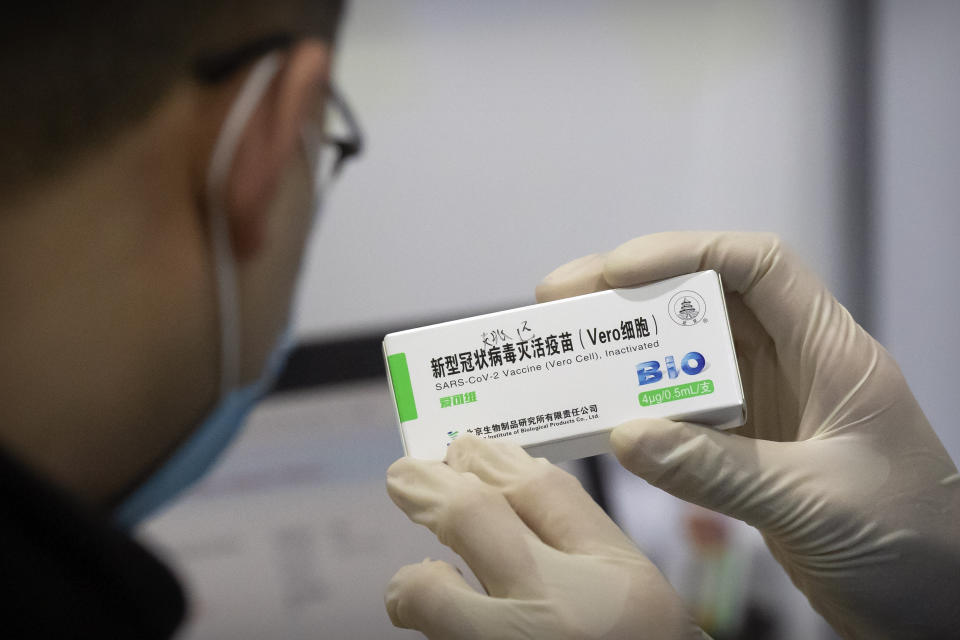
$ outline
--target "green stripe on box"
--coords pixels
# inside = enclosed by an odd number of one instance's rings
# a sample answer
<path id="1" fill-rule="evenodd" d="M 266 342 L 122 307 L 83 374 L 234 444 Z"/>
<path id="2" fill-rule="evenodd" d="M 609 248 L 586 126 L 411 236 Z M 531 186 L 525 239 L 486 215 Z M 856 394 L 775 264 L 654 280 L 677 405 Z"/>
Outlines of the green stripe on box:
<path id="1" fill-rule="evenodd" d="M 416 420 L 418 416 L 405 353 L 400 353 L 387 356 L 387 360 L 393 387 L 400 422 Z"/>

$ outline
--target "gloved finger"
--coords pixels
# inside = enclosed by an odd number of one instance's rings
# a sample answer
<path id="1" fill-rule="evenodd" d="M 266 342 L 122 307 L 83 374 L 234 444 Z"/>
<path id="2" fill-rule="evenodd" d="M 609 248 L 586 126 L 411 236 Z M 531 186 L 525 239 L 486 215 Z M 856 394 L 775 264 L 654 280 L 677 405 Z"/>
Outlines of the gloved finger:
<path id="1" fill-rule="evenodd" d="M 721 274 L 725 289 L 737 292 L 775 342 L 783 348 L 802 336 L 802 320 L 814 312 L 829 312 L 836 302 L 817 277 L 804 266 L 780 241 L 776 235 L 765 233 L 667 232 L 638 237 L 623 244 L 610 253 L 604 268 L 604 277 L 613 286 L 633 286 L 706 269 L 714 269 Z"/>
<path id="2" fill-rule="evenodd" d="M 632 286 L 705 269 L 715 269 L 721 274 L 726 290 L 739 292 L 744 302 L 776 344 L 778 356 L 792 388 L 799 397 L 822 405 L 824 414 L 839 405 L 860 384 L 864 368 L 832 366 L 838 362 L 862 362 L 871 367 L 892 363 L 875 341 L 857 325 L 816 276 L 771 233 L 668 232 L 639 237 L 622 245 L 609 254 L 604 270 L 605 281 L 614 287 Z M 882 367 L 881 374 L 888 372 L 889 367 Z"/>
<path id="3" fill-rule="evenodd" d="M 653 485 L 679 498 L 738 519 L 765 530 L 776 529 L 789 514 L 796 490 L 816 471 L 814 463 L 805 470 L 801 466 L 790 464 L 790 447 L 798 447 L 797 443 L 773 442 L 735 435 L 698 425 L 661 419 L 641 419 L 628 422 L 614 429 L 611 434 L 611 445 L 614 453 L 624 467 Z"/>
<path id="4" fill-rule="evenodd" d="M 458 472 L 442 462 L 402 458 L 388 468 L 387 489 L 391 498 L 411 520 L 429 528 L 441 542 L 451 548 L 466 561 L 489 593 L 498 597 L 538 595 L 532 567 L 531 547 L 543 544 L 514 511 L 502 493 L 483 482 L 473 474 Z"/>
<path id="5" fill-rule="evenodd" d="M 816 420 L 802 421 L 800 399 L 786 377 L 790 374 L 782 369 L 775 344 L 737 292 L 726 293 L 726 304 L 731 320 L 731 326 L 747 411 L 747 422 L 742 426 L 728 432 L 774 441 L 789 441 L 806 440 L 814 435 L 819 424 Z M 770 420 L 768 416 L 778 416 L 780 419 Z"/>
<path id="6" fill-rule="evenodd" d="M 448 465 L 458 471 L 472 473 L 489 485 L 500 489 L 522 520 L 547 544 L 563 552 L 588 554 L 618 548 L 637 554 L 637 548 L 587 493 L 575 477 L 542 458 L 533 458 L 517 444 L 496 442 L 472 436 L 455 439 L 448 449 L 446 460 Z"/>
<path id="7" fill-rule="evenodd" d="M 491 617 L 487 610 L 496 604 L 494 600 L 473 590 L 465 581 L 456 568 L 446 562 L 429 560 L 403 567 L 393 576 L 386 590 L 385 605 L 391 621 L 396 627 L 418 630 L 432 640 L 485 638 L 481 622 Z"/>
<path id="8" fill-rule="evenodd" d="M 545 277 L 538 285 L 536 289 L 536 300 L 541 303 L 611 288 L 604 279 L 603 272 L 607 254 L 603 253 L 597 253 L 584 256 L 559 267 Z"/>

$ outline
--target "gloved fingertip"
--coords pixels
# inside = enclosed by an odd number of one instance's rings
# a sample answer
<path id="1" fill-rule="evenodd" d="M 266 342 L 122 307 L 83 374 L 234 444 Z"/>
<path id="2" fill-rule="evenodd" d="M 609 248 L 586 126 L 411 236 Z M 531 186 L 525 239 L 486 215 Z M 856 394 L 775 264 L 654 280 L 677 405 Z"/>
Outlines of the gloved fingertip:
<path id="1" fill-rule="evenodd" d="M 702 232 L 675 231 L 656 233 L 637 237 L 623 243 L 610 252 L 604 265 L 603 277 L 612 287 L 632 287 L 697 270 L 694 261 L 701 246 L 712 234 Z"/>
<path id="2" fill-rule="evenodd" d="M 620 452 L 625 452 L 630 451 L 634 448 L 637 441 L 640 436 L 637 432 L 637 429 L 633 428 L 634 422 L 629 422 L 614 428 L 609 434 L 611 449 L 618 458 L 620 457 Z"/>
<path id="3" fill-rule="evenodd" d="M 455 593 L 470 592 L 470 588 L 464 580 L 459 569 L 444 561 L 427 558 L 422 562 L 401 567 L 394 575 L 388 584 L 384 597 L 384 603 L 392 624 L 398 628 L 422 629 L 425 621 L 429 620 L 438 609 L 444 609 L 442 600 L 453 597 Z"/>
<path id="4" fill-rule="evenodd" d="M 409 458 L 404 457 L 396 460 L 387 468 L 386 476 L 388 480 L 394 478 L 403 473 L 405 469 L 409 466 Z"/>
<path id="5" fill-rule="evenodd" d="M 604 290 L 609 288 L 603 278 L 603 266 L 606 260 L 606 253 L 595 253 L 578 258 L 559 267 L 543 278 L 536 288 L 535 294 L 538 302 L 546 302 L 596 291 Z"/>
<path id="6" fill-rule="evenodd" d="M 610 441 L 614 451 L 626 451 L 631 449 L 636 446 L 637 442 L 647 434 L 654 432 L 660 429 L 667 428 L 675 422 L 667 419 L 652 418 L 648 419 L 645 418 L 632 420 L 617 426 L 610 433 Z"/>
<path id="7" fill-rule="evenodd" d="M 644 275 L 644 271 L 650 264 L 650 257 L 658 248 L 654 236 L 640 236 L 622 244 L 609 253 L 604 264 L 603 274 L 606 280 L 614 287 L 636 286 L 648 280 Z"/>
<path id="8" fill-rule="evenodd" d="M 418 465 L 423 462 L 407 456 L 397 460 L 388 467 L 385 477 L 385 484 L 389 495 L 396 501 L 395 494 L 401 491 L 402 487 L 407 486 L 410 480 L 417 473 Z"/>
<path id="9" fill-rule="evenodd" d="M 482 444 L 484 439 L 469 433 L 461 435 L 456 438 L 449 444 L 445 458 L 449 459 L 456 456 L 462 452 L 473 449 L 475 447 Z"/>
<path id="10" fill-rule="evenodd" d="M 385 606 L 392 623 L 397 627 L 404 628 L 410 628 L 414 621 L 410 619 L 411 612 L 415 610 L 416 600 L 431 582 L 428 576 L 436 571 L 434 566 L 439 561 L 433 561 L 428 557 L 419 563 L 403 566 L 395 573 L 388 584 L 384 597 Z"/>
<path id="11" fill-rule="evenodd" d="M 470 467 L 470 460 L 489 443 L 484 439 L 471 434 L 465 434 L 455 439 L 448 447 L 444 459 L 444 463 L 454 470 L 460 472 L 468 471 Z"/>
<path id="12" fill-rule="evenodd" d="M 549 284 L 569 280 L 571 276 L 575 276 L 585 272 L 596 272 L 596 267 L 602 265 L 606 258 L 607 253 L 594 253 L 585 255 L 570 261 L 558 267 L 545 276 L 540 282 L 544 284 Z"/>
<path id="13" fill-rule="evenodd" d="M 397 460 L 387 468 L 385 485 L 387 493 L 393 502 L 399 506 L 410 488 L 421 484 L 430 471 L 429 467 L 441 463 L 417 459 L 410 456 L 406 456 Z"/>
<path id="14" fill-rule="evenodd" d="M 622 465 L 642 477 L 648 466 L 662 459 L 663 455 L 682 441 L 686 424 L 666 419 L 638 419 L 623 424 L 613 429 L 610 435 L 611 449 Z"/>
<path id="15" fill-rule="evenodd" d="M 391 579 L 384 594 L 384 604 L 391 622 L 395 627 L 402 628 L 406 628 L 401 618 L 400 611 L 403 594 L 406 588 L 407 581 L 406 578 L 412 570 L 413 565 L 409 565 L 400 568 Z"/>

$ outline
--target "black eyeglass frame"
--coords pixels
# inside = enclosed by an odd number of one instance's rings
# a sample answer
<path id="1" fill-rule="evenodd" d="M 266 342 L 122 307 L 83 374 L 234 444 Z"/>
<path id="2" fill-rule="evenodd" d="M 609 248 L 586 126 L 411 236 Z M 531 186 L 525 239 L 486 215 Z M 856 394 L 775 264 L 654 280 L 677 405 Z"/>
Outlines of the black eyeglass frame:
<path id="1" fill-rule="evenodd" d="M 201 84 L 215 84 L 222 81 L 247 64 L 274 50 L 291 48 L 297 38 L 291 34 L 274 34 L 253 41 L 229 52 L 201 56 L 194 64 L 193 75 Z M 324 136 L 322 143 L 331 145 L 337 150 L 330 176 L 337 176 L 345 162 L 360 155 L 364 147 L 364 136 L 356 118 L 340 92 L 331 83 L 326 86 L 327 98 L 326 107 L 335 109 L 349 131 L 345 136 Z"/>

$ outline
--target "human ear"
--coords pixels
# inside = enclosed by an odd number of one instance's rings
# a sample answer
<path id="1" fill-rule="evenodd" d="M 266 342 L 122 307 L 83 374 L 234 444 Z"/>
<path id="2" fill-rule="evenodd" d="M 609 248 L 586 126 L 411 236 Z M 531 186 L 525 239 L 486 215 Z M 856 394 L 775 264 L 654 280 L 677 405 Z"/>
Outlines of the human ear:
<path id="1" fill-rule="evenodd" d="M 241 136 L 224 189 L 224 201 L 234 256 L 239 263 L 255 257 L 264 246 L 271 210 L 270 204 L 280 183 L 285 168 L 299 154 L 300 132 L 304 121 L 319 105 L 322 90 L 329 72 L 329 46 L 319 40 L 305 40 L 296 44 L 285 54 L 277 74 L 264 94 Z"/>

